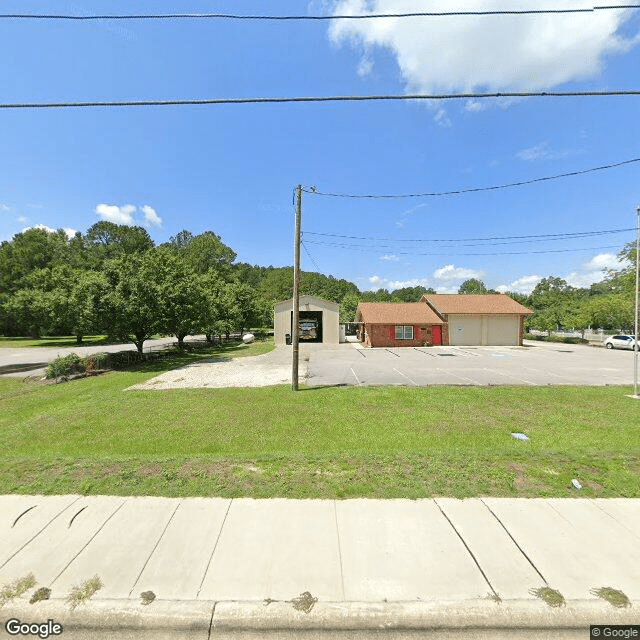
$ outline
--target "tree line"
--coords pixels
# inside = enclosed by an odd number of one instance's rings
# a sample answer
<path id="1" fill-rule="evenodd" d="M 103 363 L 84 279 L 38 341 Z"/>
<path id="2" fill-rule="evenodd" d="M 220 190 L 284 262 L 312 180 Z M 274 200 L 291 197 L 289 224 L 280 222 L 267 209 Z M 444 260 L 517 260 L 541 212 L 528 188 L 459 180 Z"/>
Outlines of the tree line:
<path id="1" fill-rule="evenodd" d="M 62 229 L 52 233 L 38 228 L 29 229 L 0 244 L 0 333 L 7 336 L 75 335 L 79 345 L 86 335 L 105 334 L 114 339 L 133 342 L 141 353 L 144 341 L 155 335 L 174 335 L 181 345 L 187 335 L 205 334 L 209 338 L 247 329 L 273 326 L 273 304 L 292 297 L 293 267 L 265 267 L 236 262 L 236 253 L 210 230 L 195 236 L 185 229 L 157 247 L 144 228 L 101 221 L 70 238 Z M 633 306 L 635 246 L 626 245 L 619 255 L 629 266 L 603 274 L 603 280 L 586 288 L 574 288 L 561 278 L 550 276 L 542 279 L 529 295 L 506 293 L 535 312 L 526 321 L 527 328 L 555 331 L 558 327 L 628 329 L 633 325 Z M 340 322 L 353 322 L 359 302 L 412 302 L 435 290 L 421 286 L 361 292 L 353 282 L 303 270 L 299 292 L 340 303 Z M 469 279 L 460 286 L 459 293 L 496 293 L 478 279 Z"/>
<path id="2" fill-rule="evenodd" d="M 187 335 L 205 334 L 209 338 L 247 329 L 273 326 L 273 304 L 292 296 L 293 269 L 257 266 L 235 262 L 237 254 L 210 230 L 196 236 L 185 229 L 157 247 L 144 228 L 101 221 L 71 238 L 62 230 L 51 232 L 38 228 L 27 229 L 0 245 L 0 333 L 7 336 L 75 335 L 78 345 L 86 335 L 105 334 L 114 339 L 133 342 L 141 353 L 145 341 L 154 335 L 174 335 L 181 345 Z M 301 292 L 338 302 L 348 293 L 359 292 L 351 282 L 304 271 L 301 275 Z"/>

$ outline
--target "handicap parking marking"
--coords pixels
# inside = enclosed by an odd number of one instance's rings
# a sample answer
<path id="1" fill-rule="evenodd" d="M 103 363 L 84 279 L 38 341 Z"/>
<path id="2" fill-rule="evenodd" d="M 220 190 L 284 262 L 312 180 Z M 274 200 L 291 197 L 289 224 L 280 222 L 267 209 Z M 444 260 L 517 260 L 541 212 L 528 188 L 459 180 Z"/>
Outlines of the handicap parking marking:
<path id="1" fill-rule="evenodd" d="M 413 385 L 418 386 L 418 384 L 410 378 L 407 375 L 395 368 L 392 369 L 409 380 Z"/>

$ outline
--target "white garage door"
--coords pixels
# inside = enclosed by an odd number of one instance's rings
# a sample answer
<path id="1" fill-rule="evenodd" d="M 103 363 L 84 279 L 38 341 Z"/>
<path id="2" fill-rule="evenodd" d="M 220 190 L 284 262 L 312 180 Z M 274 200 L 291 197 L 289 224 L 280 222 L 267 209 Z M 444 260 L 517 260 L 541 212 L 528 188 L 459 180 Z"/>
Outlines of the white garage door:
<path id="1" fill-rule="evenodd" d="M 482 316 L 464 315 L 458 316 L 449 316 L 449 340 L 450 344 L 459 346 L 466 345 L 482 345 Z"/>
<path id="2" fill-rule="evenodd" d="M 466 346 L 489 345 L 495 346 L 508 345 L 517 345 L 519 337 L 519 317 L 515 315 L 449 315 L 449 344 L 456 346 Z"/>
<path id="3" fill-rule="evenodd" d="M 498 346 L 501 345 L 518 345 L 519 331 L 519 320 L 518 316 L 510 315 L 496 315 L 492 316 L 485 316 L 487 323 L 487 335 L 486 344 Z"/>

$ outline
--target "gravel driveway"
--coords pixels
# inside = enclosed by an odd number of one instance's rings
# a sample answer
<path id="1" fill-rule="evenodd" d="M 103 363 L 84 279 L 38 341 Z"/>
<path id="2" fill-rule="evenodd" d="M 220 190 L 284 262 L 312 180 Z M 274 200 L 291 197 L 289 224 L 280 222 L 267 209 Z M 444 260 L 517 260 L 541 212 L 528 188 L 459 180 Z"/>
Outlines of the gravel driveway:
<path id="1" fill-rule="evenodd" d="M 227 358 L 207 359 L 160 375 L 146 382 L 128 388 L 127 390 L 139 389 L 146 390 L 158 389 L 206 387 L 211 388 L 236 387 L 256 387 L 278 385 L 291 383 L 292 374 L 291 355 L 291 348 L 277 347 L 274 351 L 261 355 L 233 359 Z M 308 375 L 308 358 L 300 350 L 299 377 L 301 383 L 305 382 Z"/>

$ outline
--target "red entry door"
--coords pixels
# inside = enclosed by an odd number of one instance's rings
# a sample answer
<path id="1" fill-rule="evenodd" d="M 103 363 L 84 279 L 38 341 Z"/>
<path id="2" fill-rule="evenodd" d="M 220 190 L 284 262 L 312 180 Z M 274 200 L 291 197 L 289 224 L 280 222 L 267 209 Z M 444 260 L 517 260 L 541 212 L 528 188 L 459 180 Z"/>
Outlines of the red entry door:
<path id="1" fill-rule="evenodd" d="M 434 325 L 432 328 L 433 345 L 441 345 L 441 327 L 438 325 Z"/>

